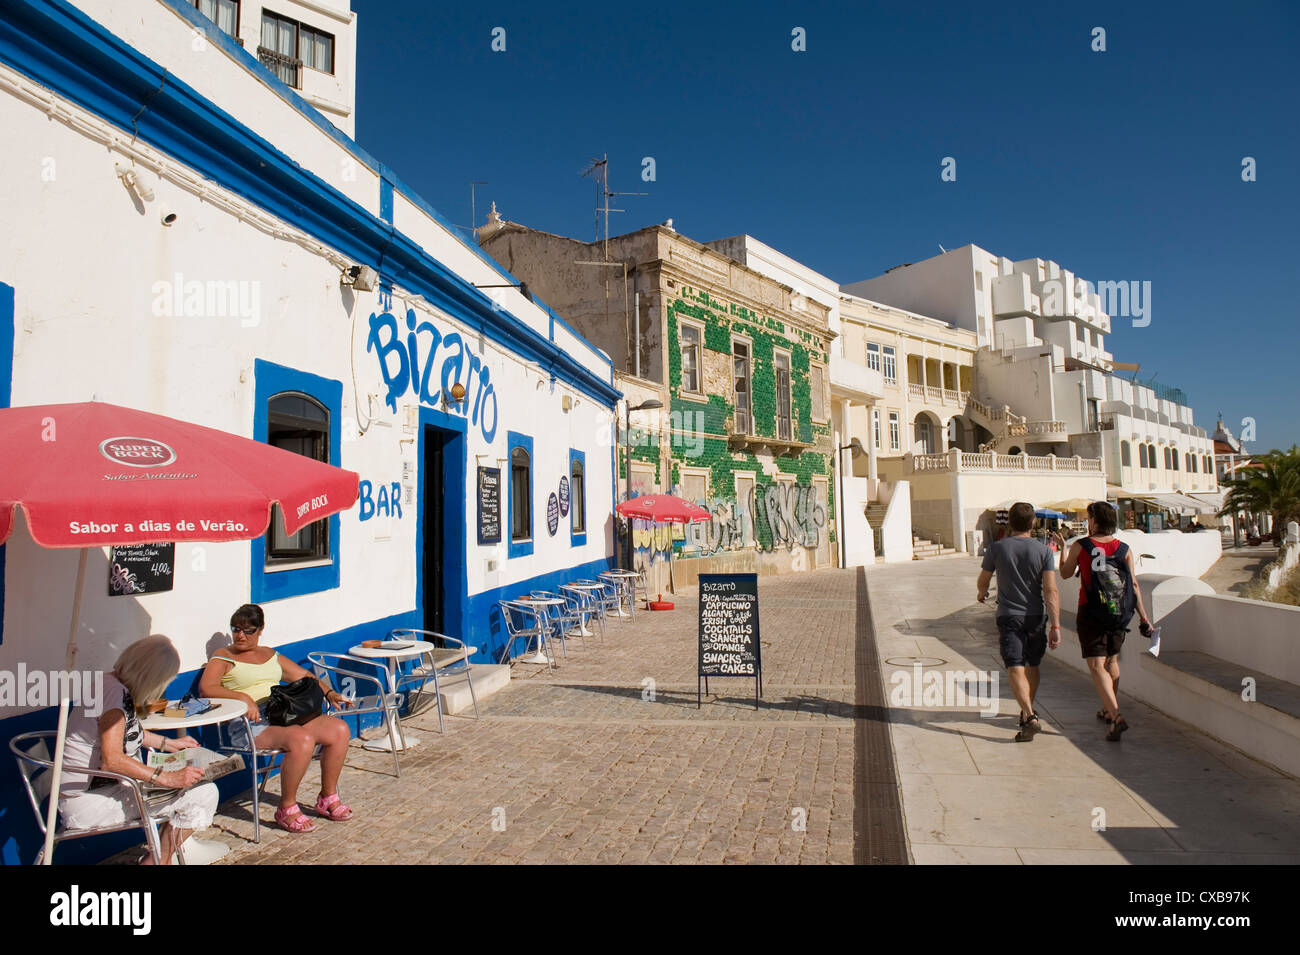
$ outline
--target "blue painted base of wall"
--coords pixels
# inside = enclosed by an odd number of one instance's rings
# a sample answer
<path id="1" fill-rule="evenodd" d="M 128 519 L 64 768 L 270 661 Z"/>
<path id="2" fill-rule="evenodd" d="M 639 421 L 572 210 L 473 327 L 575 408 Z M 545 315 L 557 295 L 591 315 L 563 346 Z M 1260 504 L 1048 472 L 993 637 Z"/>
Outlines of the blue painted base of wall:
<path id="1" fill-rule="evenodd" d="M 498 663 L 509 638 L 500 614 L 498 602 L 504 599 L 515 599 L 536 590 L 554 591 L 560 585 L 577 579 L 594 577 L 612 566 L 612 559 L 608 557 L 570 568 L 540 575 L 530 579 L 470 596 L 468 620 L 471 624 L 465 637 L 466 642 L 479 648 L 479 653 L 472 658 L 474 663 Z M 515 651 L 522 649 L 522 639 L 520 645 Z"/>

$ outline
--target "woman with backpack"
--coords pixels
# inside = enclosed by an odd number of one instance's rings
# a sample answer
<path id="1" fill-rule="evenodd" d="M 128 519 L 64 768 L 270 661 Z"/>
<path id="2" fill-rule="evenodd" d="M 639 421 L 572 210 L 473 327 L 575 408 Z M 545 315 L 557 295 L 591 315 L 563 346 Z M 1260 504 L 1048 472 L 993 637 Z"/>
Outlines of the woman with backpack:
<path id="1" fill-rule="evenodd" d="M 1120 712 L 1117 697 L 1120 670 L 1118 656 L 1135 610 L 1139 616 L 1141 633 L 1146 634 L 1151 628 L 1136 578 L 1134 559 L 1131 549 L 1116 537 L 1117 511 L 1107 502 L 1093 502 L 1087 509 L 1089 534 L 1072 544 L 1059 566 L 1061 577 L 1066 580 L 1078 571 L 1080 578 L 1079 605 L 1076 621 L 1082 652 L 1103 707 L 1096 716 L 1108 723 L 1107 740 L 1118 741 L 1128 726 Z M 1064 550 L 1065 540 L 1056 533 L 1057 546 Z"/>

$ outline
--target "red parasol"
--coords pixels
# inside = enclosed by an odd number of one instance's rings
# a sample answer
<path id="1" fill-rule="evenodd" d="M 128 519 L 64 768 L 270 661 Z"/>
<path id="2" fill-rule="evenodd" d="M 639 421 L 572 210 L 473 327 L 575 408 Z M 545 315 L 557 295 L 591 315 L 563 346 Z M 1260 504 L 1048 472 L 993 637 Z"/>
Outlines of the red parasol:
<path id="1" fill-rule="evenodd" d="M 0 451 L 6 464 L 0 474 L 0 544 L 11 534 L 15 507 L 23 508 L 33 540 L 45 547 L 63 548 L 173 541 L 234 541 L 259 537 L 268 529 L 272 503 L 281 505 L 286 534 L 354 504 L 358 491 L 358 475 L 239 435 L 99 402 L 0 409 Z"/>
<path id="2" fill-rule="evenodd" d="M 74 666 L 87 551 L 89 547 L 170 541 L 232 541 L 256 538 L 267 532 L 273 504 L 280 504 L 286 535 L 352 505 L 358 496 L 359 475 L 247 438 L 162 416 L 97 402 L 0 409 L 0 544 L 11 535 L 15 508 L 23 508 L 33 540 L 48 548 L 81 548 L 71 619 L 66 668 Z M 70 698 L 65 688 L 61 698 L 43 862 L 50 864 Z"/>
<path id="3" fill-rule="evenodd" d="M 710 520 L 712 515 L 706 510 L 682 498 L 671 495 L 644 495 L 618 504 L 616 510 L 620 516 L 662 523 L 691 523 Z"/>

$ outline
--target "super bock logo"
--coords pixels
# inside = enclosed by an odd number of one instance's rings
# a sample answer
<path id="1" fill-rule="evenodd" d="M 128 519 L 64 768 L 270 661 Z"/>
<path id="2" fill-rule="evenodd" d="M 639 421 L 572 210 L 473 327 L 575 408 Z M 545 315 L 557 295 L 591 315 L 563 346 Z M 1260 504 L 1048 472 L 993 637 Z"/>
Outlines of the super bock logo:
<path id="1" fill-rule="evenodd" d="M 171 447 L 161 442 L 148 438 L 123 436 L 106 439 L 99 446 L 100 453 L 111 462 L 121 465 L 144 468 L 165 466 L 175 462 L 177 455 Z"/>

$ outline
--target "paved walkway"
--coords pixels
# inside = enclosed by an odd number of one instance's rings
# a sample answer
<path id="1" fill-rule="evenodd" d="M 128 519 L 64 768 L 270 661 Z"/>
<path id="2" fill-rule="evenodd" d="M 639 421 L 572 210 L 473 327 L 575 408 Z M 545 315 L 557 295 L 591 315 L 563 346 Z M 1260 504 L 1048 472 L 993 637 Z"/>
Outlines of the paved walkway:
<path id="1" fill-rule="evenodd" d="M 1244 588 L 1258 577 L 1263 568 L 1277 559 L 1279 550 L 1270 544 L 1256 547 L 1231 548 L 1223 550 L 1221 558 L 1200 578 L 1214 589 L 1216 593 L 1241 596 Z"/>
<path id="2" fill-rule="evenodd" d="M 1127 698 L 1122 704 L 1131 728 L 1120 744 L 1105 742 L 1090 679 L 1049 656 L 1044 662 L 1037 708 L 1047 727 L 1031 744 L 1014 743 L 1018 711 L 997 654 L 992 610 L 974 602 L 977 562 L 963 559 L 873 567 L 866 576 L 885 675 L 910 669 L 910 657 L 926 657 L 924 671 L 988 671 L 1000 674 L 1001 716 L 985 719 L 977 711 L 900 705 L 891 709 L 893 741 L 897 756 L 910 848 L 916 863 L 1300 863 L 1300 781 L 1277 772 L 1179 722 Z M 1058 653 L 1079 653 L 1076 637 L 1067 632 Z M 1094 829 L 1104 812 L 1105 831 Z"/>
<path id="3" fill-rule="evenodd" d="M 857 861 L 906 861 L 897 785 L 865 608 L 863 574 L 851 570 L 762 578 L 759 586 L 765 700 L 754 710 L 752 680 L 713 680 L 714 696 L 696 710 L 696 601 L 692 593 L 677 598 L 677 610 L 611 623 L 605 644 L 585 650 L 573 639 L 557 672 L 520 664 L 510 686 L 481 704 L 481 719 L 449 718 L 445 737 L 438 737 L 435 718 L 419 717 L 408 723 L 423 742 L 403 759 L 401 780 L 392 778 L 389 758 L 353 747 L 340 789 L 358 816 L 347 824 L 318 820 L 315 833 L 290 835 L 264 823 L 261 846 L 250 844 L 251 818 L 244 800 L 223 804 L 214 835 L 236 848 L 225 860 L 234 863 L 673 862 L 851 863 Z M 319 771 L 314 767 L 299 795 L 314 800 Z M 269 822 L 275 800 L 261 814 Z"/>

